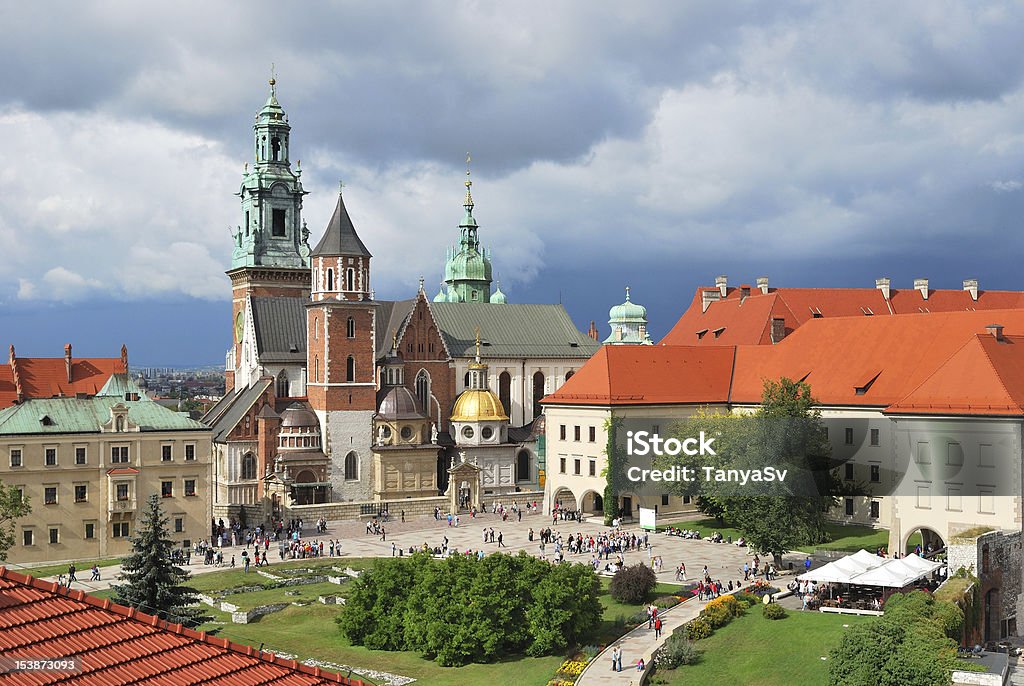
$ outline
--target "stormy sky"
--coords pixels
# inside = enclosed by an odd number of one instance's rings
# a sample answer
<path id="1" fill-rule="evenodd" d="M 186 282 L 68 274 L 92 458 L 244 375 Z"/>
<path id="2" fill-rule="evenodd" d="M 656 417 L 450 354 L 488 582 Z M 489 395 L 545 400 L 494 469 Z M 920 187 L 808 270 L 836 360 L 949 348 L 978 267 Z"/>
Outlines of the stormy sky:
<path id="1" fill-rule="evenodd" d="M 647 306 L 653 335 L 663 335 L 689 303 L 695 288 L 724 273 L 736 285 L 767 275 L 776 286 L 872 286 L 876 277 L 890 276 L 896 288 L 927 276 L 934 287 L 959 288 L 963 278 L 978 278 L 983 288 L 1021 289 L 1024 201 L 1024 6 L 1018 3 L 604 2 L 578 2 L 84 3 L 4 3 L 0 11 L 0 343 L 15 343 L 20 355 L 59 356 L 68 341 L 80 355 L 113 356 L 126 341 L 134 364 L 218 364 L 229 344 L 229 229 L 241 221 L 237 192 L 244 162 L 250 162 L 252 117 L 266 99 L 271 63 L 276 67 L 278 96 L 292 123 L 291 157 L 302 161 L 306 219 L 317 241 L 330 215 L 339 179 L 356 227 L 373 255 L 373 284 L 379 298 L 411 298 L 422 274 L 431 295 L 437 292 L 446 246 L 457 240 L 467 151 L 471 151 L 477 219 L 503 289 L 512 302 L 563 302 L 582 330 L 593 318 L 605 336 L 607 312 L 631 285 L 634 300 Z"/>

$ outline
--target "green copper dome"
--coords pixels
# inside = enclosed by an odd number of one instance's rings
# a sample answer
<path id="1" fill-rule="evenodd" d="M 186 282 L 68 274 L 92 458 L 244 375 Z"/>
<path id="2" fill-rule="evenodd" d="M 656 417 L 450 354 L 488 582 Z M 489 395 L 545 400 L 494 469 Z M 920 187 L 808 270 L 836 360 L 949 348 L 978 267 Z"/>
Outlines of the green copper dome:
<path id="1" fill-rule="evenodd" d="M 472 182 L 467 169 L 466 194 L 464 204 L 465 213 L 460 224 L 460 238 L 459 245 L 448 250 L 444 271 L 444 281 L 447 286 L 446 298 L 448 302 L 491 302 L 491 287 L 492 269 L 489 251 L 481 247 L 478 234 L 478 224 L 473 215 L 474 204 L 471 193 Z"/>
<path id="2" fill-rule="evenodd" d="M 495 290 L 490 299 L 490 303 L 503 304 L 507 304 L 507 298 L 505 294 L 501 291 L 500 286 L 500 282 L 498 282 Z"/>
<path id="3" fill-rule="evenodd" d="M 610 309 L 609 314 L 609 324 L 611 332 L 608 338 L 602 341 L 606 344 L 618 345 L 623 344 L 637 344 L 652 345 L 653 343 L 647 331 L 647 323 L 646 308 L 642 306 L 631 302 L 629 290 L 627 286 L 625 302 Z"/>

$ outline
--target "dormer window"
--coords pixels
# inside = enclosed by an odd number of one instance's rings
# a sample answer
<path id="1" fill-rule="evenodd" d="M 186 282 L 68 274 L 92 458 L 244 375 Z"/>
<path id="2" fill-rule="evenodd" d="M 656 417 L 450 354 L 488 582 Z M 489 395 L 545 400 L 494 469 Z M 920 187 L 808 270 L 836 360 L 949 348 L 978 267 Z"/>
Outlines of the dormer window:
<path id="1" fill-rule="evenodd" d="M 53 426 L 54 422 L 50 416 L 46 415 L 39 416 L 39 421 L 42 426 Z"/>

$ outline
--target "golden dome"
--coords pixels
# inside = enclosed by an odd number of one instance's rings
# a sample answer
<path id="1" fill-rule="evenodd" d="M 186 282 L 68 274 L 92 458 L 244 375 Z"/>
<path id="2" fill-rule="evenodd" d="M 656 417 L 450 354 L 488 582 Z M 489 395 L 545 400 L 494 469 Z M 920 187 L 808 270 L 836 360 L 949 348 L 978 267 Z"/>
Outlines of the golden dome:
<path id="1" fill-rule="evenodd" d="M 456 401 L 450 420 L 455 422 L 492 421 L 508 421 L 508 417 L 505 412 L 500 399 L 492 392 L 488 390 L 476 390 L 470 389 L 464 391 Z"/>

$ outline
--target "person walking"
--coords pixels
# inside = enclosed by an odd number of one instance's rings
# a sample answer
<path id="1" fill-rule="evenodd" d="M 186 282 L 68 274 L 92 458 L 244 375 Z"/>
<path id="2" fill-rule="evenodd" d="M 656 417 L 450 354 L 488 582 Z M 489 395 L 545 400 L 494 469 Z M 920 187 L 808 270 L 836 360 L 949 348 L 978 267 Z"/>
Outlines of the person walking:
<path id="1" fill-rule="evenodd" d="M 654 622 L 655 637 L 656 639 L 660 638 L 661 633 L 662 629 L 662 618 L 656 618 Z"/>
<path id="2" fill-rule="evenodd" d="M 498 547 L 508 547 L 503 544 L 503 533 L 498 531 L 497 538 Z"/>
<path id="3" fill-rule="evenodd" d="M 100 572 L 97 564 L 94 564 L 91 571 L 92 571 L 91 581 L 99 581 L 101 577 L 100 576 Z"/>
<path id="4" fill-rule="evenodd" d="M 76 568 L 73 563 L 69 565 L 68 572 L 68 587 L 70 587 L 71 582 L 77 581 L 76 574 Z"/>

